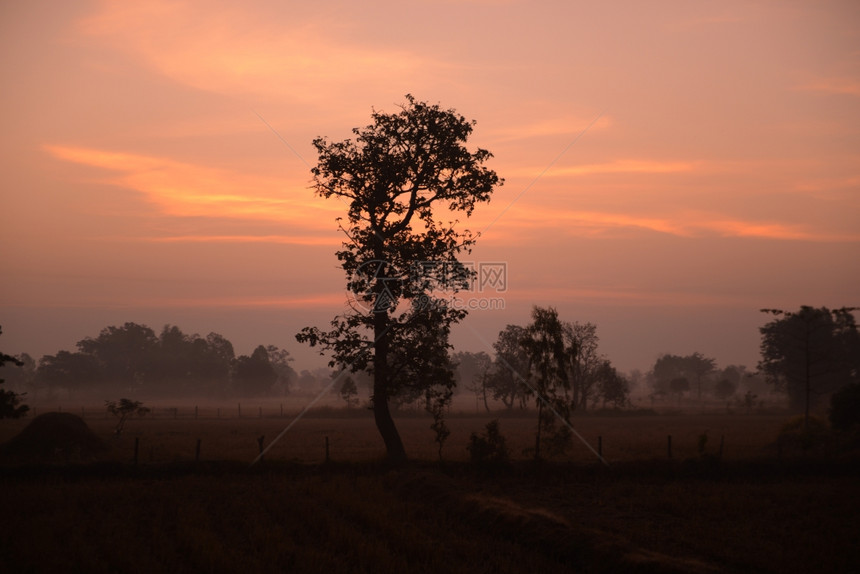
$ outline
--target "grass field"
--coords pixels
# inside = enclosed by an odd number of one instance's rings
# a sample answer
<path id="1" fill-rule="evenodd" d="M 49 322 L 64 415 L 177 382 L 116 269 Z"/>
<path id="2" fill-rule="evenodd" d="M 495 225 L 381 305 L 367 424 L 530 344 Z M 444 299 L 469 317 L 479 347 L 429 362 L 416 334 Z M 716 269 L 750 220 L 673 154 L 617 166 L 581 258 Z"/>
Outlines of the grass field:
<path id="1" fill-rule="evenodd" d="M 128 461 L 133 457 L 135 439 L 139 440 L 139 462 L 169 462 L 195 460 L 198 438 L 201 443 L 200 459 L 223 461 L 252 461 L 258 453 L 258 438 L 264 436 L 266 446 L 279 435 L 301 409 L 289 404 L 282 414 L 276 404 L 268 404 L 260 417 L 258 406 L 245 406 L 240 418 L 235 404 L 220 406 L 199 407 L 195 416 L 195 405 L 157 409 L 155 416 L 131 419 L 121 437 L 113 437 L 114 418 L 95 406 L 65 408 L 67 412 L 81 415 L 96 434 L 106 440 L 115 459 Z M 596 450 L 601 442 L 604 457 L 610 461 L 627 461 L 667 457 L 667 436 L 672 435 L 672 456 L 680 459 L 698 455 L 699 436 L 707 433 L 706 451 L 716 453 L 722 439 L 724 460 L 744 460 L 772 453 L 781 426 L 789 417 L 784 414 L 733 415 L 692 413 L 655 416 L 587 416 L 574 418 L 573 426 L 585 442 L 576 439 L 566 460 L 586 463 L 598 460 L 585 443 Z M 339 461 L 374 461 L 384 455 L 384 447 L 368 410 L 325 407 L 307 412 L 267 453 L 268 459 L 312 463 L 325 460 L 325 443 L 328 436 L 331 460 Z M 468 459 L 467 446 L 471 432 L 481 432 L 490 420 L 498 418 L 514 459 L 527 458 L 522 451 L 533 446 L 536 421 L 534 413 L 517 411 L 485 413 L 455 412 L 447 419 L 452 432 L 443 449 L 444 460 L 461 461 Z M 428 415 L 422 411 L 394 416 L 410 458 L 435 461 L 438 457 Z M 26 426 L 28 419 L 0 421 L 0 442 L 6 441 Z"/>
<path id="2" fill-rule="evenodd" d="M 110 438 L 114 422 L 93 410 L 87 424 L 111 445 L 102 462 L 16 465 L 0 468 L 0 556 L 8 572 L 228 572 L 804 572 L 860 572 L 860 499 L 857 495 L 858 464 L 855 459 L 785 456 L 779 461 L 772 446 L 787 416 L 694 414 L 626 417 L 586 417 L 575 420 L 575 428 L 595 447 L 599 435 L 610 466 L 605 467 L 580 443 L 565 460 L 535 464 L 521 452 L 533 443 L 534 418 L 500 417 L 500 426 L 511 447 L 514 463 L 485 468 L 466 463 L 468 434 L 481 430 L 490 417 L 460 414 L 450 417 L 452 432 L 439 465 L 427 416 L 405 415 L 396 420 L 413 461 L 395 467 L 379 462 L 384 452 L 370 416 L 358 411 L 338 418 L 330 408 L 311 413 L 290 429 L 259 465 L 251 467 L 260 435 L 271 441 L 291 420 L 289 416 L 174 415 L 131 420 L 121 438 Z M 27 421 L 0 421 L 0 442 L 16 434 Z M 715 454 L 723 436 L 723 459 L 699 456 L 698 441 L 704 431 L 709 437 L 704 452 Z M 140 442 L 139 465 L 130 464 L 135 437 Z M 331 462 L 324 465 L 325 437 L 329 437 Z M 673 435 L 673 459 L 667 457 L 666 436 Z M 201 439 L 201 461 L 195 462 L 196 440 Z"/>

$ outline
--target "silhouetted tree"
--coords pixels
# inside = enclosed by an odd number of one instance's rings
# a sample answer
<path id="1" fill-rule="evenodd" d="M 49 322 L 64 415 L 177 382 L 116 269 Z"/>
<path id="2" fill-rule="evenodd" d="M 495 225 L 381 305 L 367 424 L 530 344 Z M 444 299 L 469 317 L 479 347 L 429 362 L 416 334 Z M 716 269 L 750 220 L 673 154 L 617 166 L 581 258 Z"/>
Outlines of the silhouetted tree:
<path id="1" fill-rule="evenodd" d="M 630 391 L 628 380 L 615 369 L 609 360 L 603 359 L 595 372 L 596 386 L 596 392 L 592 402 L 602 401 L 603 408 L 610 404 L 616 408 L 621 408 L 628 404 Z"/>
<path id="2" fill-rule="evenodd" d="M 456 381 L 466 389 L 474 393 L 476 398 L 476 410 L 479 400 L 483 399 L 484 408 L 489 412 L 488 395 L 488 386 L 489 372 L 492 366 L 492 358 L 485 352 L 474 353 L 466 351 L 454 353 L 452 360 L 456 365 L 455 374 Z"/>
<path id="3" fill-rule="evenodd" d="M 24 416 L 29 410 L 29 406 L 22 404 L 23 396 L 27 393 L 21 394 L 5 389 L 0 389 L 0 419 L 5 418 L 18 418 Z M 0 367 L 4 367 L 6 363 L 10 363 L 15 366 L 20 367 L 24 366 L 24 362 L 17 358 L 0 352 Z M 4 379 L 0 378 L 0 384 L 5 383 Z M 2 328 L 0 328 L 0 334 L 2 334 Z"/>
<path id="4" fill-rule="evenodd" d="M 804 425 L 808 422 L 810 409 L 818 395 L 834 391 L 847 384 L 860 381 L 860 339 L 853 314 L 854 308 L 844 308 L 833 310 L 803 306 L 796 313 L 775 309 L 761 309 L 765 313 L 779 317 L 760 328 L 762 338 L 759 368 L 776 388 L 787 391 L 792 407 L 804 409 Z"/>
<path id="5" fill-rule="evenodd" d="M 494 399 L 501 400 L 506 407 L 511 408 L 517 403 L 524 409 L 530 391 L 523 381 L 528 377 L 529 369 L 529 358 L 521 343 L 525 336 L 525 328 L 517 325 L 507 325 L 505 329 L 500 332 L 497 339 L 493 344 L 495 358 L 485 386 L 491 392 Z"/>
<path id="6" fill-rule="evenodd" d="M 688 383 L 695 381 L 699 397 L 701 399 L 702 383 L 706 375 L 714 371 L 716 364 L 714 359 L 708 358 L 696 351 L 693 355 L 683 356 L 664 354 L 658 358 L 651 372 L 651 378 L 655 392 L 665 394 L 678 392 L 671 388 L 672 381 L 681 378 L 686 379 Z M 684 392 L 691 389 L 687 388 Z"/>
<path id="7" fill-rule="evenodd" d="M 259 345 L 254 350 L 250 356 L 242 355 L 235 359 L 233 369 L 233 375 L 234 391 L 246 396 L 257 396 L 271 393 L 272 386 L 276 381 L 278 376 L 270 362 L 266 347 Z"/>
<path id="8" fill-rule="evenodd" d="M 118 401 L 105 401 L 107 411 L 117 417 L 118 421 L 114 431 L 115 435 L 120 435 L 124 428 L 124 425 L 128 418 L 135 416 L 143 416 L 150 412 L 149 407 L 144 407 L 142 401 L 135 401 L 126 398 L 122 398 Z"/>
<path id="9" fill-rule="evenodd" d="M 140 386 L 149 374 L 155 370 L 159 344 L 159 339 L 151 328 L 127 321 L 122 327 L 111 326 L 102 330 L 97 338 L 86 338 L 76 344 L 80 352 L 95 358 L 105 382 L 132 387 Z"/>
<path id="10" fill-rule="evenodd" d="M 535 306 L 532 311 L 532 323 L 527 326 L 521 344 L 529 358 L 530 392 L 535 398 L 538 409 L 538 422 L 535 444 L 535 458 L 540 459 L 542 432 L 546 429 L 560 446 L 569 441 L 569 430 L 566 426 L 558 427 L 558 416 L 568 422 L 574 403 L 569 395 L 571 387 L 567 367 L 570 361 L 570 350 L 565 347 L 564 326 L 558 317 L 557 311 L 553 308 L 542 308 Z"/>
<path id="11" fill-rule="evenodd" d="M 320 158 L 312 172 L 317 193 L 324 198 L 336 197 L 347 205 L 346 225 L 341 228 L 347 238 L 337 256 L 347 276 L 347 290 L 356 297 L 351 311 L 334 318 L 329 332 L 307 327 L 296 336 L 298 340 L 334 353 L 330 365 L 343 365 L 354 371 L 372 372 L 374 379 L 372 402 L 375 422 L 391 459 L 404 459 L 407 453 L 390 413 L 389 401 L 407 386 L 406 376 L 422 373 L 416 366 L 443 368 L 447 360 L 449 326 L 465 317 L 466 311 L 444 305 L 434 293 L 441 288 L 451 292 L 468 287 L 473 274 L 458 262 L 457 255 L 469 251 L 477 236 L 466 230 L 458 231 L 456 221 L 438 219 L 440 208 L 469 217 L 477 203 L 489 201 L 493 188 L 502 182 L 494 172 L 482 166 L 492 155 L 484 149 L 471 152 L 464 146 L 475 125 L 455 112 L 421 102 L 408 95 L 400 113 L 387 114 L 373 111 L 373 123 L 362 129 L 354 128 L 355 139 L 333 142 L 318 137 L 313 143 Z"/>
<path id="12" fill-rule="evenodd" d="M 714 394 L 716 398 L 723 400 L 727 399 L 734 395 L 738 387 L 738 384 L 727 378 L 722 378 L 714 385 Z"/>
<path id="13" fill-rule="evenodd" d="M 348 409 L 358 404 L 358 391 L 355 383 L 351 376 L 347 376 L 344 381 L 339 391 L 340 395 L 346 403 Z"/>
<path id="14" fill-rule="evenodd" d="M 575 322 L 563 324 L 564 342 L 569 362 L 568 368 L 570 375 L 573 407 L 585 409 L 595 390 L 599 376 L 599 372 L 606 359 L 600 356 L 598 352 L 598 339 L 595 325 L 591 323 L 583 323 Z"/>
<path id="15" fill-rule="evenodd" d="M 269 345 L 266 347 L 270 363 L 278 377 L 275 384 L 279 387 L 281 394 L 288 394 L 291 386 L 297 378 L 297 374 L 290 364 L 293 360 L 288 351 L 273 345 Z"/>
<path id="16" fill-rule="evenodd" d="M 105 378 L 100 364 L 94 356 L 80 352 L 59 351 L 54 355 L 46 355 L 41 358 L 36 373 L 37 380 L 50 387 L 60 387 L 70 389 L 80 388 L 101 383 Z"/>

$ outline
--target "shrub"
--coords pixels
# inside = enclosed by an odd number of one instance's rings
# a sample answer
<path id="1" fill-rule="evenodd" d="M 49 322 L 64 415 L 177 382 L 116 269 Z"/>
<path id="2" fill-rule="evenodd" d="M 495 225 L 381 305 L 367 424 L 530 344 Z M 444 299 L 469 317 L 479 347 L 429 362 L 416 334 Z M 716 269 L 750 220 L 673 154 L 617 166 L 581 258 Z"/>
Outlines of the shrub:
<path id="1" fill-rule="evenodd" d="M 846 386 L 834 393 L 831 397 L 831 406 L 829 412 L 829 421 L 834 429 L 843 430 L 847 430 L 856 425 L 860 424 L 860 383 L 854 383 Z"/>
<path id="2" fill-rule="evenodd" d="M 467 449 L 470 453 L 470 458 L 473 463 L 502 463 L 507 461 L 509 454 L 505 437 L 500 433 L 498 418 L 487 423 L 485 432 L 481 437 L 473 432 L 470 436 L 470 441 Z"/>

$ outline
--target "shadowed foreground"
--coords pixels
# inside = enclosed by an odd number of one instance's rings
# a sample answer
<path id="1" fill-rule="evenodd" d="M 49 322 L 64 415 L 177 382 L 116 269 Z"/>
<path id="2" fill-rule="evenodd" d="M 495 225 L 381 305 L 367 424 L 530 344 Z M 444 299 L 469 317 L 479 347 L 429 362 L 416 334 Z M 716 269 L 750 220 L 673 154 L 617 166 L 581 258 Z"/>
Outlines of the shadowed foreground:
<path id="1" fill-rule="evenodd" d="M 717 466 L 701 463 L 649 462 L 607 468 L 521 465 L 491 469 L 452 464 L 442 468 L 418 463 L 394 468 L 369 464 L 307 466 L 268 464 L 250 470 L 244 465 L 213 463 L 134 467 L 111 463 L 61 467 L 43 466 L 8 467 L 0 471 L 0 501 L 5 517 L 0 527 L 0 554 L 8 571 L 150 572 L 154 571 L 447 572 L 550 572 L 591 571 L 658 572 L 850 572 L 860 565 L 856 520 L 860 507 L 856 492 L 857 467 L 849 462 L 828 465 L 753 463 Z"/>

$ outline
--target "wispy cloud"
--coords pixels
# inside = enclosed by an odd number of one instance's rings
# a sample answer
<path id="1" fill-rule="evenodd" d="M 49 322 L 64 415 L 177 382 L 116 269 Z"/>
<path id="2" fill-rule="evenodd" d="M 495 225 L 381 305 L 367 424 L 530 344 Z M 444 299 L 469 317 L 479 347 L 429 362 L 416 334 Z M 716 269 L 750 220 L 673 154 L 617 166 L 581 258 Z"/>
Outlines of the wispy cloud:
<path id="1" fill-rule="evenodd" d="M 798 86 L 797 89 L 805 91 L 812 91 L 843 95 L 860 96 L 860 81 L 855 78 L 823 78 Z"/>
<path id="2" fill-rule="evenodd" d="M 621 159 L 613 161 L 601 163 L 561 167 L 554 167 L 546 173 L 544 177 L 563 177 L 608 174 L 661 174 L 693 171 L 705 165 L 701 162 L 679 161 L 666 161 L 643 159 Z M 537 171 L 535 167 L 522 167 L 506 171 L 506 175 L 510 177 L 520 176 L 524 177 Z"/>
<path id="3" fill-rule="evenodd" d="M 327 237 L 319 236 L 297 236 L 275 235 L 190 235 L 147 237 L 137 238 L 141 241 L 159 243 L 266 243 L 300 245 L 326 245 L 335 246 L 339 245 L 336 234 L 329 233 Z"/>
<path id="4" fill-rule="evenodd" d="M 531 206 L 525 206 L 513 214 L 502 233 L 496 240 L 507 241 L 516 228 L 522 233 L 527 230 L 541 232 L 548 229 L 563 230 L 567 234 L 577 236 L 605 236 L 625 230 L 644 230 L 687 238 L 715 236 L 801 241 L 828 242 L 860 242 L 860 233 L 844 233 L 819 230 L 807 225 L 738 219 L 730 218 L 718 213 L 696 212 L 687 210 L 674 213 L 670 216 L 609 212 L 553 209 Z M 494 237 L 490 235 L 485 240 L 493 241 Z"/>
<path id="5" fill-rule="evenodd" d="M 287 185 L 282 179 L 234 172 L 222 169 L 176 161 L 171 159 L 80 147 L 49 145 L 44 148 L 56 158 L 101 169 L 113 173 L 102 176 L 101 181 L 143 193 L 147 201 L 158 208 L 163 214 L 178 217 L 208 217 L 275 221 L 294 225 L 297 230 L 330 230 L 337 214 L 330 203 L 318 200 L 308 188 Z"/>
<path id="6" fill-rule="evenodd" d="M 207 91 L 241 96 L 289 98 L 302 101 L 317 101 L 348 86 L 386 82 L 393 77 L 402 79 L 424 77 L 439 64 L 430 58 L 404 48 L 378 47 L 343 40 L 350 25 L 348 21 L 339 20 L 324 7 L 316 6 L 313 12 L 295 6 L 286 25 L 282 16 L 266 19 L 267 10 L 250 10 L 240 5 L 223 5 L 214 11 L 208 3 L 195 1 L 173 2 L 154 0 L 144 3 L 103 2 L 97 13 L 81 22 L 79 28 L 82 33 L 110 42 L 120 50 L 127 51 L 151 68 L 177 82 Z"/>

